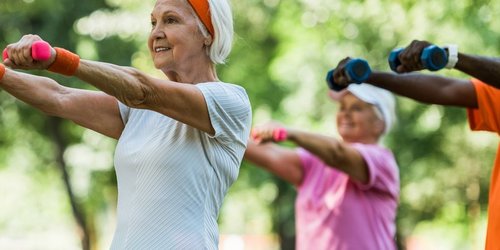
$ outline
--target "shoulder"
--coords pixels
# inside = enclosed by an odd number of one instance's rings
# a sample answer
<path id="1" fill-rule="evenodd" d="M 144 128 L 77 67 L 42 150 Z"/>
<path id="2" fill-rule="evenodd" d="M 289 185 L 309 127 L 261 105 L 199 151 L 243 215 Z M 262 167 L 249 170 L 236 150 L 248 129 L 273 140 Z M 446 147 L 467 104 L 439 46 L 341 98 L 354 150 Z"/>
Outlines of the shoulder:
<path id="1" fill-rule="evenodd" d="M 245 97 L 248 98 L 248 96 L 245 89 L 242 87 L 238 85 L 230 83 L 220 82 L 208 82 L 204 83 L 201 83 L 194 85 L 199 89 L 205 94 L 223 94 L 236 95 L 240 95 Z"/>
<path id="2" fill-rule="evenodd" d="M 243 87 L 233 84 L 221 82 L 210 82 L 206 83 L 200 83 L 195 85 L 202 93 L 205 98 L 208 105 L 210 106 L 214 105 L 218 107 L 226 107 L 232 109 L 240 110 L 243 109 L 247 112 L 251 112 L 250 101 L 246 91 Z"/>
<path id="3" fill-rule="evenodd" d="M 363 158 L 368 164 L 385 165 L 392 165 L 397 166 L 395 158 L 392 151 L 385 147 L 378 144 L 368 144 L 358 143 L 354 143 L 350 145 L 360 153 Z"/>

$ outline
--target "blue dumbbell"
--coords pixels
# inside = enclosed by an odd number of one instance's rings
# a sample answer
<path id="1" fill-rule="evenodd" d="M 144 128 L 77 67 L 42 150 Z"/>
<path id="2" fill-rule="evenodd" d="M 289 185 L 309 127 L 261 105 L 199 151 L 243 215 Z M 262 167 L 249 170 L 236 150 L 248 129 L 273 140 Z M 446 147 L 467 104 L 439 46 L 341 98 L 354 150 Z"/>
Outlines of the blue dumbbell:
<path id="1" fill-rule="evenodd" d="M 448 62 L 448 58 L 447 54 L 444 49 L 434 45 L 431 45 L 425 48 L 424 48 L 420 57 L 422 63 L 425 69 L 432 71 L 436 71 L 441 69 L 445 67 Z M 391 52 L 388 59 L 391 70 L 395 72 L 397 68 L 401 63 L 398 57 L 399 53 L 405 49 L 403 48 L 399 48 L 392 51 Z"/>
<path id="2" fill-rule="evenodd" d="M 349 82 L 359 84 L 367 80 L 371 73 L 371 69 L 369 65 L 366 60 L 355 58 L 357 59 L 351 59 L 345 66 L 345 72 Z M 327 83 L 330 89 L 336 91 L 340 91 L 347 87 L 347 85 L 345 86 L 340 85 L 334 82 L 333 78 L 333 74 L 336 69 L 331 69 L 333 70 L 328 71 L 326 78 Z"/>

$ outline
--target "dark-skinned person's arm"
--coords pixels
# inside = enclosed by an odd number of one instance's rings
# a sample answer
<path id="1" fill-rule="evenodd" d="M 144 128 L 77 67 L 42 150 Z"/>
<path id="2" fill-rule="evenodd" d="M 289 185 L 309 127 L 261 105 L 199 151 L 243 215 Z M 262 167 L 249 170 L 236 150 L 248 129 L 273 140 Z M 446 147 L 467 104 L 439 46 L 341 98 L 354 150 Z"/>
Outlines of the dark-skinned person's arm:
<path id="1" fill-rule="evenodd" d="M 477 99 L 474 87 L 469 80 L 458 79 L 433 75 L 418 73 L 397 74 L 393 73 L 374 71 L 367 81 L 371 84 L 388 90 L 395 93 L 424 103 L 471 108 L 477 108 Z"/>
<path id="2" fill-rule="evenodd" d="M 445 67 L 450 69 L 453 68 L 458 70 L 482 81 L 494 87 L 500 88 L 500 71 L 498 70 L 500 67 L 500 58 L 489 57 L 469 54 L 461 53 L 456 45 L 448 45 L 443 47 L 448 55 L 448 63 Z M 397 72 L 401 73 L 417 71 L 423 70 L 425 68 L 422 62 L 421 57 L 424 49 L 430 46 L 438 46 L 427 41 L 419 40 L 413 40 L 407 47 L 398 54 L 398 58 L 401 64 L 397 68 Z"/>
<path id="3" fill-rule="evenodd" d="M 486 57 L 482 56 L 465 54 L 458 52 L 458 59 L 457 63 L 454 68 L 482 81 L 485 83 L 497 88 L 500 88 L 500 58 Z"/>
<path id="4" fill-rule="evenodd" d="M 420 58 L 423 49 L 431 45 L 430 42 L 414 40 L 401 52 L 397 55 L 401 65 L 397 67 L 398 74 L 378 71 L 374 71 L 366 81 L 368 83 L 388 90 L 395 93 L 424 103 L 471 108 L 477 108 L 477 99 L 474 87 L 470 80 L 465 80 L 423 73 L 413 72 L 425 69 Z M 340 85 L 346 85 L 351 84 L 344 75 L 346 63 L 352 59 L 348 57 L 340 61 L 333 75 L 334 81 Z M 461 70 L 463 69 L 472 70 L 473 64 L 478 62 L 468 57 L 463 58 L 464 55 L 459 53 L 458 63 L 454 66 Z M 487 70 L 479 70 L 475 76 L 476 78 L 479 74 L 486 75 Z M 488 76 L 492 77 L 493 73 Z"/>

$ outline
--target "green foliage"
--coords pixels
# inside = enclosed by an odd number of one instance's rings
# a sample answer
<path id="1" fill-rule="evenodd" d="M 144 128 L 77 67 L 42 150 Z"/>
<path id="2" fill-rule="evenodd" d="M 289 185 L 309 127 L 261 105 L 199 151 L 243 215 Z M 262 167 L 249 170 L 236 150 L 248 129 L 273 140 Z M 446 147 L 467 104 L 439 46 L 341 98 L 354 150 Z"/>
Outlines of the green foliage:
<path id="1" fill-rule="evenodd" d="M 387 56 L 393 48 L 405 46 L 415 39 L 428 40 L 437 44 L 457 43 L 464 52 L 495 56 L 500 55 L 500 20 L 493 15 L 500 12 L 500 6 L 494 1 L 482 0 L 436 1 L 342 0 L 297 0 L 291 1 L 269 0 L 233 1 L 236 36 L 234 47 L 227 64 L 218 66 L 219 78 L 224 81 L 239 84 L 245 87 L 252 103 L 255 124 L 275 119 L 292 126 L 320 133 L 335 135 L 334 114 L 337 106 L 326 95 L 325 73 L 344 57 L 364 57 L 375 69 L 388 70 Z M 497 142 L 494 134 L 469 132 L 464 109 L 424 105 L 405 98 L 398 98 L 398 125 L 384 142 L 393 151 L 400 166 L 401 196 L 397 225 L 402 239 L 417 235 L 429 240 L 432 234 L 443 242 L 440 249 L 472 249 L 484 240 L 483 230 L 487 199 L 489 179 Z M 152 67 L 146 45 L 150 12 L 153 3 L 136 0 L 51 1 L 47 0 L 1 0 L 0 5 L 0 48 L 16 41 L 24 34 L 35 33 L 55 45 L 76 51 L 84 58 L 127 66 L 131 65 L 152 74 L 162 76 Z M 243 162 L 238 180 L 231 189 L 222 209 L 220 221 L 221 233 L 281 233 L 284 248 L 293 241 L 294 227 L 293 209 L 295 189 L 262 170 Z M 46 116 L 1 92 L 0 99 L 0 149 L 0 176 L 7 178 L 12 171 L 21 169 L 23 174 L 34 180 L 35 185 L 58 188 L 62 192 L 54 165 L 55 150 L 49 134 L 50 126 Z M 102 140 L 69 122 L 62 122 L 61 132 L 67 147 L 65 152 L 80 204 L 85 209 L 89 223 L 103 229 L 98 219 L 113 212 L 116 193 L 116 182 L 111 161 L 114 142 Z M 67 86 L 82 88 L 92 88 L 80 81 L 44 72 L 31 72 L 53 78 Z M 49 194 L 46 201 L 65 204 L 64 195 Z M 437 74 L 462 78 L 468 77 L 455 71 L 444 70 Z M 9 232 L 9 221 L 0 221 L 0 232 Z M 46 188 L 35 189 L 42 196 L 49 193 Z M 82 164 L 77 156 L 83 154 L 88 162 Z M 104 231 L 98 231 L 100 237 L 108 237 Z M 71 213 L 68 206 L 61 210 Z"/>

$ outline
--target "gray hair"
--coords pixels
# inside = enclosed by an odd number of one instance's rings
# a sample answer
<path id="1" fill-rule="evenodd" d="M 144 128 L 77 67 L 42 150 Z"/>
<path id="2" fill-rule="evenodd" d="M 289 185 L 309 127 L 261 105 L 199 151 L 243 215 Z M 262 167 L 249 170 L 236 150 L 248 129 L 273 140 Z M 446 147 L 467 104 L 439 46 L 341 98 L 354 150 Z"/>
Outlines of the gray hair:
<path id="1" fill-rule="evenodd" d="M 214 37 L 212 37 L 212 44 L 207 49 L 207 53 L 214 64 L 224 64 L 232 48 L 234 30 L 233 29 L 233 20 L 231 7 L 228 0 L 207 0 L 209 3 L 211 18 L 214 29 Z M 210 35 L 207 29 L 193 9 L 192 8 L 192 13 L 195 17 L 200 30 L 205 38 Z M 190 4 L 186 0 L 186 4 Z"/>

